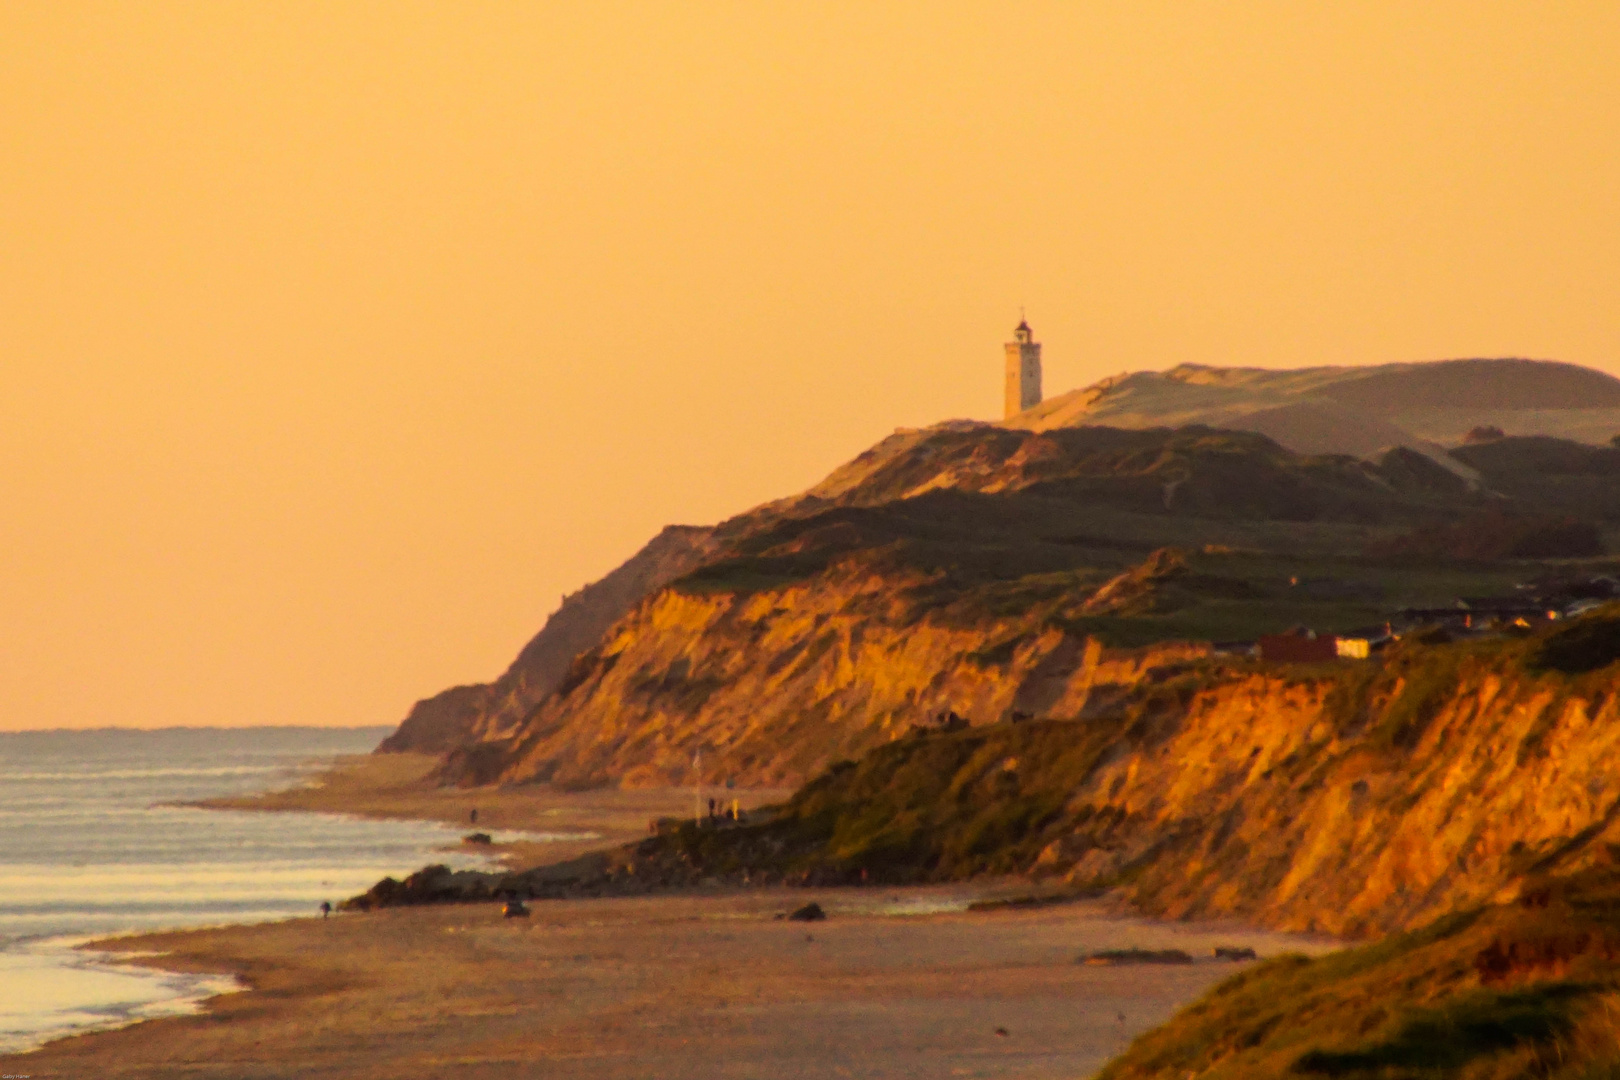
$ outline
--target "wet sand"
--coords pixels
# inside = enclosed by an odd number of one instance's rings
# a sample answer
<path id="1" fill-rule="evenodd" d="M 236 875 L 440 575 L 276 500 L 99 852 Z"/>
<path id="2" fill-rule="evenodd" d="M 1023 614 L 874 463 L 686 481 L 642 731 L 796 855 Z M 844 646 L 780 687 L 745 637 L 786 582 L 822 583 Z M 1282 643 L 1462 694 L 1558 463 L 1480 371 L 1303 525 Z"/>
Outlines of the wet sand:
<path id="1" fill-rule="evenodd" d="M 1238 968 L 1225 962 L 1109 968 L 1075 963 L 1081 954 L 1109 947 L 1178 948 L 1205 958 L 1215 944 L 1251 945 L 1266 956 L 1327 946 L 1264 932 L 1120 919 L 1092 903 L 978 913 L 886 914 L 960 903 L 983 890 L 784 890 L 536 903 L 530 919 L 504 919 L 494 904 L 420 908 L 121 939 L 107 947 L 165 955 L 134 960 L 178 970 L 236 973 L 253 989 L 213 999 L 204 1013 L 64 1040 L 27 1055 L 0 1058 L 0 1073 L 38 1077 L 252 1079 L 304 1077 L 609 1078 L 1058 1077 L 1086 1077 L 1127 1042 Z M 805 924 L 772 917 L 814 898 L 829 910 L 828 921 Z"/>
<path id="2" fill-rule="evenodd" d="M 484 850 L 500 857 L 514 869 L 522 869 L 645 838 L 650 820 L 667 816 L 692 817 L 694 810 L 693 789 L 602 789 L 566 792 L 543 784 L 506 788 L 444 788 L 433 786 L 427 778 L 439 759 L 422 754 L 373 754 L 344 758 L 305 785 L 268 793 L 203 800 L 188 805 L 214 809 L 343 813 L 370 818 L 443 821 L 476 832 L 591 833 L 592 839 L 498 844 Z M 705 798 L 736 799 L 744 810 L 785 800 L 793 793 L 786 789 L 715 790 L 705 790 Z M 478 810 L 477 822 L 471 820 L 471 811 Z"/>

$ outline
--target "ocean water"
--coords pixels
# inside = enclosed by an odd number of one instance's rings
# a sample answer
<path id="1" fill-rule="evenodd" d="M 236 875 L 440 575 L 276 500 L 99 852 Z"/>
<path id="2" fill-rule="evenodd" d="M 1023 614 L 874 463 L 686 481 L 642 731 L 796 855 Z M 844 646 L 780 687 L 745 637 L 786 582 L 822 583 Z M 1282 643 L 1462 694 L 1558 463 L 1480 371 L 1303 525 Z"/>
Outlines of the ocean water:
<path id="1" fill-rule="evenodd" d="M 458 841 L 461 830 L 432 823 L 375 821 L 325 814 L 214 811 L 165 804 L 291 786 L 340 755 L 368 752 L 390 731 L 386 728 L 287 728 L 57 731 L 0 733 L 0 1053 L 23 1050 L 62 1035 L 194 1010 L 205 997 L 236 988 L 231 979 L 168 974 L 115 963 L 110 957 L 71 947 L 88 939 L 129 931 L 253 922 L 314 914 L 322 900 L 336 901 L 362 891 L 385 875 L 399 876 L 432 861 L 468 868 L 484 862 L 477 854 L 437 850 Z"/>

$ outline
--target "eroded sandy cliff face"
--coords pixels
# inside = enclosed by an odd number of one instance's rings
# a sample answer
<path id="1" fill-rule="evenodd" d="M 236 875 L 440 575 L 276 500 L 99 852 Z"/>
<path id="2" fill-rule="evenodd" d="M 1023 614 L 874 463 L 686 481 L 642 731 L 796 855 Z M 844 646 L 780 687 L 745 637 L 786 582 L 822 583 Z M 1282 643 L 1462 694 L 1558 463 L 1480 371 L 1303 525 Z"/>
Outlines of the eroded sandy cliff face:
<path id="1" fill-rule="evenodd" d="M 961 421 L 896 432 L 804 493 L 762 506 L 712 528 L 671 528 L 608 577 L 569 598 L 507 671 L 492 683 L 457 687 L 420 703 L 382 750 L 478 748 L 477 775 L 486 775 L 502 755 L 490 744 L 513 739 L 536 742 L 524 719 L 561 683 L 574 657 L 600 644 L 612 625 L 661 587 L 700 568 L 714 569 L 734 595 L 724 619 L 761 622 L 754 602 L 789 579 L 810 580 L 845 555 L 903 548 L 912 570 L 966 569 L 966 576 L 1009 583 L 1062 571 L 1115 571 L 1157 547 L 1227 546 L 1290 558 L 1301 553 L 1361 554 L 1402 535 L 1488 510 L 1518 515 L 1555 514 L 1620 523 L 1620 451 L 1548 438 L 1505 438 L 1448 452 L 1390 450 L 1378 424 L 1407 423 L 1410 408 L 1441 409 L 1454 437 L 1512 405 L 1525 414 L 1503 430 L 1564 430 L 1546 417 L 1620 410 L 1620 380 L 1576 366 L 1512 360 L 1280 371 L 1192 367 L 1137 375 L 1048 402 L 1012 427 Z M 1261 434 L 1176 423 L 1231 423 L 1258 410 L 1292 418 L 1303 401 L 1313 408 L 1363 410 L 1349 443 L 1277 437 L 1303 451 L 1348 450 L 1363 457 L 1294 453 Z M 1131 640 L 1253 636 L 1256 612 L 1248 616 L 1126 629 Z M 914 703 L 986 700 L 1015 691 L 981 689 L 965 670 L 943 676 L 951 693 L 934 694 L 906 681 Z M 1271 630 L 1300 618 L 1296 597 L 1250 589 L 1248 600 L 1279 602 Z M 1318 622 L 1376 615 L 1383 586 L 1357 586 L 1368 610 L 1313 613 Z M 872 627 L 876 638 L 914 626 L 936 645 L 938 622 L 912 619 Z M 713 673 L 694 677 L 674 669 L 671 684 L 737 671 L 706 654 L 683 658 Z M 862 727 L 879 732 L 907 706 L 877 693 L 883 713 Z M 639 692 L 619 695 L 632 711 L 674 716 Z M 807 610 L 832 620 L 844 597 L 817 597 Z M 992 621 L 977 616 L 969 636 L 1000 633 Z M 668 775 L 670 760 L 638 762 L 655 775 Z M 683 657 L 669 655 L 640 677 L 648 679 Z M 780 761 L 783 778 L 809 761 L 790 757 Z M 1019 683 L 1019 674 L 1001 672 L 988 681 Z M 623 647 L 602 645 L 601 656 L 623 656 Z M 744 767 L 769 771 L 757 752 Z"/>
<path id="2" fill-rule="evenodd" d="M 504 780 L 546 775 L 582 784 L 616 773 L 654 781 L 689 772 L 694 742 L 746 782 L 793 779 L 839 757 L 769 820 L 740 829 L 675 829 L 624 853 L 619 872 L 655 886 L 707 879 L 819 883 L 948 880 L 984 874 L 1025 873 L 1075 889 L 1112 891 L 1141 911 L 1172 917 L 1234 917 L 1276 928 L 1358 937 L 1421 925 L 1444 911 L 1513 899 L 1525 882 L 1620 867 L 1620 704 L 1613 664 L 1573 676 L 1532 662 L 1544 639 L 1396 645 L 1384 661 L 1280 667 L 1168 648 L 1113 652 L 1053 631 L 996 658 L 993 635 L 926 621 L 855 633 L 846 613 L 791 626 L 758 597 L 755 611 L 720 599 L 663 597 L 650 603 L 573 676 L 600 728 L 596 738 L 563 719 L 504 759 Z M 649 646 L 728 622 L 738 642 L 753 633 L 785 663 L 761 684 L 729 701 L 716 675 L 734 657 L 679 655 Z M 952 702 L 988 722 L 957 730 L 906 730 L 908 715 Z M 984 661 L 938 669 L 938 656 L 967 648 Z M 1010 722 L 1019 706 L 1040 699 L 1047 719 Z M 1613 650 L 1620 654 L 1620 612 L 1609 615 Z"/>
<path id="3" fill-rule="evenodd" d="M 1612 670 L 1572 676 L 1525 662 L 1536 642 L 1500 640 L 1451 645 L 1400 644 L 1386 662 L 1283 668 L 1220 658 L 1177 657 L 1160 650 L 1116 657 L 1083 648 L 1078 665 L 1064 658 L 1054 705 L 1073 719 L 987 724 L 955 732 L 909 733 L 819 775 L 768 822 L 728 832 L 685 828 L 644 843 L 632 856 L 644 874 L 664 883 L 707 877 L 818 883 L 947 880 L 984 874 L 1029 873 L 1082 890 L 1112 890 L 1141 910 L 1174 917 L 1235 917 L 1280 928 L 1357 936 L 1415 926 L 1447 910 L 1512 898 L 1524 881 L 1620 865 L 1619 703 Z M 1006 678 L 975 683 L 986 706 L 1008 707 L 1043 659 L 1009 661 Z M 1069 650 L 1055 640 L 1043 648 L 1045 660 Z"/>
<path id="4" fill-rule="evenodd" d="M 578 637 L 581 653 L 566 676 L 484 691 L 469 687 L 423 707 L 455 714 L 459 739 L 443 775 L 458 782 L 670 783 L 688 781 L 694 752 L 705 749 L 715 775 L 747 783 L 798 783 L 832 760 L 860 753 L 942 709 L 985 722 L 1011 714 L 1077 715 L 1091 696 L 1084 619 L 1108 621 L 1117 642 L 1241 637 L 1297 616 L 1301 593 L 1288 591 L 1304 567 L 1281 573 L 1263 547 L 1329 558 L 1358 550 L 1373 536 L 1462 513 L 1481 500 L 1440 470 L 1293 455 L 1260 436 L 1198 428 L 1141 432 L 1085 428 L 1040 434 L 975 425 L 946 425 L 887 439 L 801 498 L 760 508 L 716 527 L 691 573 L 648 597 L 596 641 Z M 1372 617 L 1382 584 L 1355 585 L 1327 616 L 1348 626 Z M 1155 548 L 1188 540 L 1221 565 L 1191 568 L 1180 555 L 1142 562 Z M 1129 623 L 1129 619 L 1185 613 L 1182 623 Z M 1166 646 L 1171 652 L 1196 653 L 1202 646 Z"/>
<path id="5" fill-rule="evenodd" d="M 620 623 L 600 646 L 579 658 L 556 692 L 525 721 L 520 738 L 453 757 L 446 774 L 463 783 L 551 781 L 575 786 L 615 782 L 639 787 L 692 782 L 694 753 L 702 750 L 707 781 L 771 786 L 799 784 L 834 761 L 857 756 L 944 712 L 985 724 L 1021 715 L 1080 716 L 1089 701 L 1121 697 L 1148 672 L 1209 652 L 1207 646 L 1177 644 L 1141 651 L 1107 652 L 1098 643 L 1042 625 L 1064 604 L 1083 604 L 1092 590 L 1053 599 L 1015 616 L 968 618 L 958 609 L 928 607 L 926 575 L 898 576 L 850 562 L 804 583 L 751 593 L 662 590 Z"/>
<path id="6" fill-rule="evenodd" d="M 1172 693 L 1138 734 L 1127 737 L 1071 800 L 1074 824 L 1045 848 L 1036 866 L 1076 881 L 1119 881 L 1145 910 L 1180 916 L 1236 915 L 1284 928 L 1355 934 L 1412 925 L 1459 904 L 1487 901 L 1527 872 L 1578 869 L 1611 856 L 1620 801 L 1620 705 L 1609 679 L 1530 675 L 1511 657 L 1472 654 L 1398 658 L 1387 668 L 1300 679 L 1260 672 L 1227 675 Z"/>

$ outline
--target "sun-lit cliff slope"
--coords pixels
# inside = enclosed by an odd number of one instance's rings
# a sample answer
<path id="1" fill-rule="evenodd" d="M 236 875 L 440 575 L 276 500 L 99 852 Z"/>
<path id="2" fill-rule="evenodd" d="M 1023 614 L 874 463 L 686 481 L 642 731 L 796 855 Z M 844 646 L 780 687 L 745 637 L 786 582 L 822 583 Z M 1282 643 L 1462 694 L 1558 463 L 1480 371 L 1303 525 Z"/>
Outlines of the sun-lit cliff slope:
<path id="1" fill-rule="evenodd" d="M 1042 894 L 1109 894 L 1149 914 L 1226 918 L 1362 938 L 1428 927 L 1323 961 L 1281 960 L 1253 969 L 1142 1041 L 1113 1066 L 1112 1076 L 1598 1076 L 1620 1060 L 1620 812 L 1613 767 L 1620 753 L 1620 609 L 1609 607 L 1531 629 L 1503 620 L 1484 638 L 1415 631 L 1368 660 L 1301 665 L 1261 661 L 1220 646 L 1301 625 L 1328 632 L 1375 627 L 1403 608 L 1454 609 L 1458 598 L 1534 596 L 1550 578 L 1620 578 L 1620 500 L 1620 450 L 1601 444 L 1618 424 L 1607 375 L 1515 361 L 1292 373 L 1298 393 L 1282 415 L 1320 435 L 1323 411 L 1367 438 L 1344 453 L 1300 454 L 1255 431 L 1189 426 L 954 423 L 895 433 L 809 490 L 715 526 L 679 572 L 624 593 L 622 613 L 528 706 L 466 723 L 437 775 L 446 783 L 806 785 L 778 811 L 724 827 L 672 824 L 626 849 L 520 876 L 420 873 L 371 899 L 391 903 L 517 893 L 591 895 L 711 882 L 882 883 L 1024 873 Z M 1183 385 L 1225 391 L 1278 374 L 1178 369 Z M 1555 414 L 1573 440 L 1515 427 L 1533 413 Z M 1373 419 L 1415 435 L 1391 440 Z M 1216 413 L 1157 413 L 1173 423 Z"/>
<path id="2" fill-rule="evenodd" d="M 1610 608 L 1534 635 L 1452 643 L 1403 641 L 1379 664 L 1268 665 L 1248 660 L 1158 654 L 1088 703 L 1076 719 L 997 724 L 944 732 L 917 731 L 831 769 L 805 787 L 770 822 L 725 830 L 685 830 L 642 845 L 641 862 L 688 866 L 701 875 L 741 874 L 830 882 L 948 880 L 988 873 L 1027 873 L 1082 891 L 1115 890 L 1140 910 L 1172 917 L 1237 917 L 1284 929 L 1358 936 L 1418 925 L 1441 913 L 1514 893 L 1527 875 L 1566 874 L 1609 865 L 1620 850 L 1620 697 L 1614 693 L 1620 650 L 1620 610 Z"/>

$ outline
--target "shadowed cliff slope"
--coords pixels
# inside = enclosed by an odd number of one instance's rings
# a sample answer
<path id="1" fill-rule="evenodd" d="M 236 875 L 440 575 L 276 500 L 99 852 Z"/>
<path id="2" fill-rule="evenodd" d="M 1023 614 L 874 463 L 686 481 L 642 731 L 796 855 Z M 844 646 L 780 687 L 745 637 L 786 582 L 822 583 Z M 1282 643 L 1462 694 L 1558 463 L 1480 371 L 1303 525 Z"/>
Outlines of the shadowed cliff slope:
<path id="1" fill-rule="evenodd" d="M 1540 436 L 1510 437 L 1463 445 L 1452 450 L 1452 456 L 1479 472 L 1487 487 L 1518 503 L 1551 512 L 1562 512 L 1611 523 L 1620 522 L 1620 448 L 1591 446 L 1567 440 Z"/>

